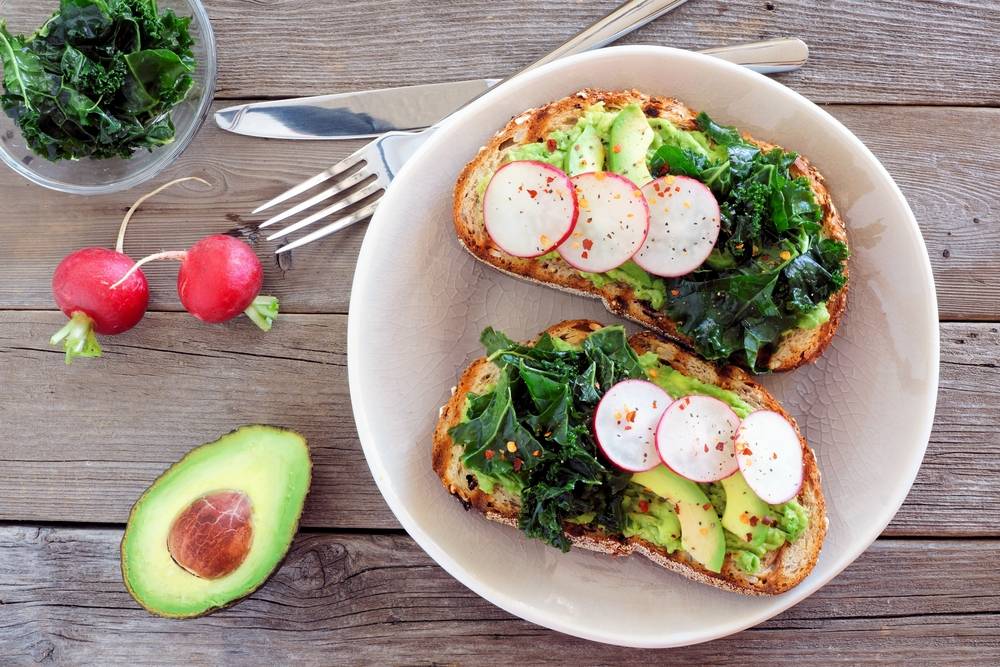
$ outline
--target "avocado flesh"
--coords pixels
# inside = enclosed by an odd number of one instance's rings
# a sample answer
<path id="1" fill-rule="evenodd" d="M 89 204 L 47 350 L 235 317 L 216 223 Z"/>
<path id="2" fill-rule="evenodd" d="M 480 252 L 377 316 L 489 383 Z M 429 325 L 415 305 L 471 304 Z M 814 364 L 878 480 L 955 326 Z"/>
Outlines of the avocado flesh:
<path id="1" fill-rule="evenodd" d="M 293 431 L 266 426 L 245 426 L 190 452 L 152 484 L 133 507 L 121 545 L 121 562 L 124 581 L 130 593 L 146 610 L 161 616 L 180 618 L 199 616 L 243 598 L 258 588 L 278 566 L 291 544 L 311 481 L 311 463 L 305 439 Z M 208 494 L 226 489 L 242 491 L 251 501 L 253 537 L 245 559 L 233 572 L 216 579 L 203 579 L 188 572 L 174 561 L 167 548 L 167 538 L 175 518 L 195 501 Z"/>
<path id="2" fill-rule="evenodd" d="M 609 168 L 613 172 L 624 176 L 640 187 L 653 180 L 647 165 L 647 154 L 655 135 L 645 115 L 638 105 L 630 104 L 623 108 L 612 123 L 609 134 L 610 151 L 608 155 Z"/>
<path id="3" fill-rule="evenodd" d="M 583 173 L 603 171 L 605 159 L 605 148 L 601 138 L 593 126 L 587 125 L 578 138 L 574 141 L 567 154 L 565 169 L 566 173 L 571 176 Z"/>
<path id="4" fill-rule="evenodd" d="M 681 542 L 685 551 L 696 561 L 712 572 L 720 572 L 725 558 L 726 550 L 725 537 L 720 519 L 703 491 L 694 483 L 675 474 L 665 466 L 661 465 L 651 470 L 634 474 L 630 480 L 672 503 L 676 506 L 681 529 Z"/>
<path id="5" fill-rule="evenodd" d="M 770 512 L 767 504 L 754 493 L 745 480 L 741 472 L 738 471 L 729 477 L 721 480 L 726 496 L 726 505 L 722 517 L 722 524 L 724 528 L 740 538 L 744 538 L 749 533 L 752 539 L 747 543 L 758 547 L 765 541 L 768 531 L 768 527 L 763 520 Z"/>

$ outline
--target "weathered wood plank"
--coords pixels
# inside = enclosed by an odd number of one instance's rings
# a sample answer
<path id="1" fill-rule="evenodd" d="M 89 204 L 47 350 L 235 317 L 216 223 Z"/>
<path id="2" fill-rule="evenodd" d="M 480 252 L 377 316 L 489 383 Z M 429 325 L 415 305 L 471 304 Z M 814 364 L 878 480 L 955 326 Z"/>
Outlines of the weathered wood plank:
<path id="1" fill-rule="evenodd" d="M 910 108 L 867 106 L 836 106 L 829 109 L 869 144 L 901 185 L 921 225 L 936 275 L 942 317 L 949 319 L 1000 320 L 1000 301 L 993 296 L 1000 291 L 1000 209 L 989 193 L 1000 191 L 1000 171 L 982 168 L 993 161 L 992 145 L 985 140 L 1000 123 L 1000 109 Z M 270 142 L 234 136 L 207 124 L 195 145 L 159 182 L 185 175 L 199 175 L 218 185 L 207 193 L 198 184 L 185 184 L 150 201 L 132 222 L 125 249 L 135 258 L 164 249 L 182 249 L 204 234 L 225 231 L 263 218 L 244 217 L 258 204 L 353 151 L 360 142 Z M 83 199 L 38 190 L 7 170 L 0 170 L 0 238 L 5 239 L 0 251 L 0 308 L 52 309 L 49 281 L 54 267 L 66 252 L 88 245 L 113 243 L 121 215 L 138 192 Z M 266 261 L 266 290 L 279 296 L 284 312 L 346 312 L 355 262 L 364 233 L 364 225 L 359 225 L 295 254 L 291 266 L 279 267 L 271 258 Z M 153 310 L 178 310 L 175 264 L 166 261 L 143 269 L 151 280 Z M 259 251 L 267 258 L 275 246 L 264 242 Z"/>
<path id="2" fill-rule="evenodd" d="M 527 11 L 520 0 L 479 0 L 453 4 L 422 0 L 384 0 L 376 4 L 355 0 L 343 0 L 335 4 L 313 0 L 210 0 L 207 4 L 218 39 L 220 64 L 218 94 L 224 97 L 291 96 L 487 76 L 503 77 L 530 63 L 617 6 L 613 0 L 539 0 Z M 805 70 L 782 77 L 783 81 L 817 100 L 830 102 L 952 104 L 997 104 L 1000 100 L 1000 6 L 995 2 L 900 0 L 875 3 L 853 0 L 831 4 L 801 0 L 755 1 L 702 0 L 685 5 L 622 42 L 701 48 L 788 35 L 800 36 L 812 46 L 811 61 Z M 3 11 L 17 30 L 31 31 L 45 17 L 53 3 L 24 1 L 4 4 Z M 974 57 L 956 45 L 974 45 Z"/>
<path id="3" fill-rule="evenodd" d="M 489 664 L 627 664 L 649 658 L 649 653 L 595 644 L 555 633 L 514 618 L 473 594 L 435 565 L 408 537 L 402 535 L 300 534 L 283 567 L 261 590 L 239 605 L 208 618 L 178 622 L 153 618 L 137 607 L 121 585 L 117 554 L 120 530 L 0 527 L 0 648 L 7 665 L 50 660 L 58 664 L 106 664 L 124 660 L 136 665 L 170 656 L 171 663 L 281 663 L 294 654 L 296 664 L 430 664 L 439 662 Z M 986 664 L 1000 660 L 1000 640 L 995 631 L 1000 619 L 1000 573 L 990 565 L 1000 549 L 1000 541 L 881 541 L 826 587 L 805 602 L 757 628 L 720 641 L 659 654 L 674 664 L 822 664 L 899 663 L 914 664 Z"/>
<path id="4" fill-rule="evenodd" d="M 373 484 L 354 431 L 345 366 L 345 316 L 287 316 L 266 336 L 245 321 L 212 328 L 182 314 L 152 314 L 137 329 L 107 343 L 104 360 L 83 360 L 67 368 L 45 340 L 60 324 L 60 315 L 25 311 L 0 313 L 0 419 L 5 435 L 0 480 L 0 520 L 124 522 L 133 499 L 168 465 L 192 447 L 246 422 L 283 424 L 304 433 L 311 443 L 315 464 L 314 481 L 303 525 L 344 528 L 382 528 L 398 526 Z M 1000 440 L 995 423 L 1000 407 L 1000 335 L 997 324 L 945 324 L 942 328 L 942 388 L 929 453 L 909 499 L 888 531 L 892 535 L 957 536 L 1000 536 L 994 517 L 1000 512 Z"/>
<path id="5" fill-rule="evenodd" d="M 105 357 L 64 366 L 59 353 L 47 347 L 47 338 L 60 319 L 52 314 L 0 312 L 0 351 L 0 422 L 5 430 L 0 478 L 0 519 L 123 522 L 138 493 L 184 452 L 245 423 L 265 423 L 295 428 L 308 439 L 314 460 L 313 483 L 306 511 L 306 525 L 393 527 L 397 525 L 373 483 L 357 442 L 347 386 L 345 316 L 284 316 L 269 334 L 260 333 L 249 320 L 211 327 L 182 314 L 150 314 L 139 327 L 105 346 Z"/>

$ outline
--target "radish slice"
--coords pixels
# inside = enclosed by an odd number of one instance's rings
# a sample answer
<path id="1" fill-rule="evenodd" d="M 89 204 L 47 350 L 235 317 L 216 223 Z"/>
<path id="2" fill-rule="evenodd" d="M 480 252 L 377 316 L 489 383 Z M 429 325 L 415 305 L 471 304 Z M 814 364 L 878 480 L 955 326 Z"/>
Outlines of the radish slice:
<path id="1" fill-rule="evenodd" d="M 577 221 L 577 201 L 572 182 L 564 172 L 548 164 L 535 161 L 514 161 L 500 167 L 492 177 L 484 194 L 484 217 L 486 231 L 500 249 L 514 256 L 527 258 L 540 256 L 554 249 L 568 237 Z"/>
<path id="2" fill-rule="evenodd" d="M 679 475 L 695 482 L 713 482 L 728 477 L 738 470 L 733 438 L 740 423 L 739 418 L 727 404 L 713 397 L 695 395 L 676 399 L 665 411 L 656 429 L 656 442 L 659 455 L 664 464 Z"/>
<path id="3" fill-rule="evenodd" d="M 650 230 L 645 242 L 633 258 L 638 265 L 650 273 L 666 277 L 678 277 L 692 272 L 706 260 L 714 247 L 720 231 L 720 213 L 718 203 L 709 188 L 693 178 L 668 175 L 650 182 L 642 188 L 650 209 Z"/>
<path id="4" fill-rule="evenodd" d="M 591 172 L 571 177 L 576 190 L 579 213 L 577 224 L 570 236 L 557 250 L 569 264 L 583 272 L 602 273 L 618 267 L 632 257 L 645 241 L 649 227 L 649 210 L 642 192 L 632 181 L 620 175 L 604 172 Z"/>
<path id="5" fill-rule="evenodd" d="M 609 460 L 616 466 L 626 471 L 640 472 L 655 468 L 659 463 L 655 445 L 655 429 L 663 411 L 670 401 L 669 395 L 659 386 L 643 380 L 625 380 L 614 385 L 603 397 L 595 410 L 594 419 L 594 434 L 599 445 Z"/>
<path id="6" fill-rule="evenodd" d="M 772 411 L 757 411 L 745 418 L 736 433 L 735 447 L 740 470 L 751 489 L 765 502 L 775 504 L 786 502 L 797 496 L 802 484 L 804 468 L 802 447 L 796 429 L 781 415 Z"/>

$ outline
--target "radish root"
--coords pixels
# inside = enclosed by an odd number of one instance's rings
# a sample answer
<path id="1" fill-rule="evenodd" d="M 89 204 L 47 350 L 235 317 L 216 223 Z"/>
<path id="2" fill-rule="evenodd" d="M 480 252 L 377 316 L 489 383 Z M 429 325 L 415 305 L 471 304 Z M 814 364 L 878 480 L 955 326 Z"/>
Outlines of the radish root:
<path id="1" fill-rule="evenodd" d="M 140 197 L 130 208 L 124 217 L 119 230 L 115 248 L 117 252 L 123 253 L 124 239 L 127 227 L 133 215 L 136 211 L 146 200 L 175 185 L 189 181 L 196 181 L 205 185 L 211 188 L 211 183 L 198 177 L 185 177 L 171 181 Z"/>
<path id="2" fill-rule="evenodd" d="M 142 266 L 150 262 L 163 259 L 170 259 L 178 261 L 184 261 L 187 256 L 187 251 L 166 251 L 164 252 L 156 253 L 148 256 L 135 263 L 118 281 L 111 285 L 110 289 L 116 289 L 132 275 Z"/>

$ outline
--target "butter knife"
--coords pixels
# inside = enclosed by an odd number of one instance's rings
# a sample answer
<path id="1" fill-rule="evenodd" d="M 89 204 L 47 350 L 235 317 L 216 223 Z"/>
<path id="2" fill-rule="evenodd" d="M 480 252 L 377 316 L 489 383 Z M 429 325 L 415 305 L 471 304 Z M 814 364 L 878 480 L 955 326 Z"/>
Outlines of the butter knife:
<path id="1" fill-rule="evenodd" d="M 221 129 L 248 136 L 277 139 L 319 140 L 368 138 L 396 130 L 412 130 L 429 127 L 497 83 L 500 79 L 476 79 L 463 81 L 427 84 L 253 103 L 226 108 L 215 112 L 215 121 Z M 794 70 L 804 65 L 808 57 L 808 46 L 801 40 L 793 38 L 781 38 L 770 40 L 708 49 L 701 52 L 768 74 Z"/>

